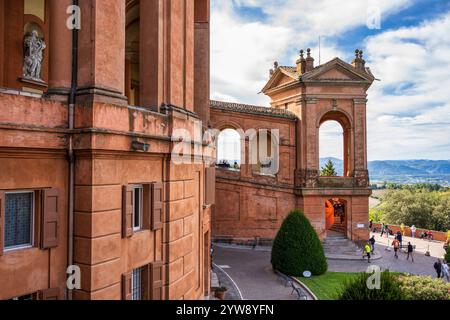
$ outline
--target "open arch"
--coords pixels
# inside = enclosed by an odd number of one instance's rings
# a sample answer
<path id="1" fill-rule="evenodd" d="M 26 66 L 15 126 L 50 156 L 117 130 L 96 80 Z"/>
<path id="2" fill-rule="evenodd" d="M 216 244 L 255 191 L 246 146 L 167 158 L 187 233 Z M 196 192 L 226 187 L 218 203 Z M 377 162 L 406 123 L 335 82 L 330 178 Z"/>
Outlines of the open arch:
<path id="1" fill-rule="evenodd" d="M 346 236 L 347 224 L 347 201 L 343 199 L 339 198 L 331 198 L 326 200 L 325 201 L 325 216 L 327 235 L 329 237 L 339 237 Z"/>
<path id="2" fill-rule="evenodd" d="M 319 136 L 319 159 L 322 176 L 331 175 L 322 169 L 327 161 L 333 162 L 337 172 L 336 176 L 349 177 L 351 170 L 350 164 L 351 146 L 351 131 L 352 125 L 348 116 L 344 113 L 340 111 L 334 111 L 323 114 L 318 124 Z"/>
<path id="3" fill-rule="evenodd" d="M 274 175 L 278 173 L 279 165 L 279 141 L 278 137 L 273 134 L 274 133 L 267 129 L 259 129 L 256 134 L 250 142 L 251 146 L 249 152 L 251 153 L 250 157 L 252 160 L 252 168 L 253 172 L 261 174 Z"/>
<path id="4" fill-rule="evenodd" d="M 241 136 L 237 130 L 231 128 L 227 128 L 222 130 L 218 136 L 217 143 L 217 166 L 221 168 L 233 170 L 239 170 L 243 162 L 241 157 L 242 153 L 242 149 Z"/>

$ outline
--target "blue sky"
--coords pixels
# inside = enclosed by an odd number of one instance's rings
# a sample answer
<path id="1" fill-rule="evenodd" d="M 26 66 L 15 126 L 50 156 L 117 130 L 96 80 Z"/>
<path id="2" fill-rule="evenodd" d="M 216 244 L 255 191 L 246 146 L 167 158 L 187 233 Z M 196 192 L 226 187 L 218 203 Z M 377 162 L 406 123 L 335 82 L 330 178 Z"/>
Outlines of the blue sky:
<path id="1" fill-rule="evenodd" d="M 269 99 L 258 93 L 268 79 L 268 72 L 275 60 L 284 65 L 294 65 L 299 49 L 311 47 L 315 58 L 318 63 L 318 38 L 322 37 L 321 63 L 337 56 L 350 62 L 357 47 L 364 50 L 367 64 L 381 81 L 376 83 L 369 91 L 368 120 L 369 160 L 398 159 L 450 159 L 450 1 L 439 0 L 217 0 L 212 0 L 212 99 L 255 104 L 269 106 Z M 323 156 L 339 156 L 342 152 L 335 139 L 340 136 L 340 128 L 336 125 L 329 124 L 321 130 Z M 369 15 L 380 12 L 381 29 L 368 28 Z"/>

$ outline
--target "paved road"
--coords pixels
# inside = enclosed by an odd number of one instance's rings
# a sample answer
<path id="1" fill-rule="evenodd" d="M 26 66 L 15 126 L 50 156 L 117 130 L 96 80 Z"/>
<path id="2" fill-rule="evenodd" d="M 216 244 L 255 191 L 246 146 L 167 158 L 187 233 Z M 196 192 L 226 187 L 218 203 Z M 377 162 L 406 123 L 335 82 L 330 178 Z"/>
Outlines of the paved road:
<path id="1" fill-rule="evenodd" d="M 291 294 L 291 290 L 282 283 L 277 275 L 273 273 L 270 262 L 270 249 L 262 250 L 254 250 L 250 248 L 234 247 L 227 247 L 215 246 L 214 255 L 214 263 L 222 268 L 225 273 L 219 271 L 219 276 L 225 281 L 227 288 L 235 287 L 229 298 L 238 298 L 241 294 L 243 299 L 248 300 L 295 300 L 296 296 Z M 377 233 L 376 238 L 377 241 L 376 248 L 383 256 L 380 260 L 376 260 L 372 264 L 380 266 L 383 270 L 388 269 L 392 271 L 421 275 L 430 275 L 435 277 L 433 265 L 435 261 L 443 256 L 444 252 L 442 245 L 444 244 L 437 242 L 432 242 L 404 237 L 404 243 L 410 241 L 417 246 L 417 250 L 414 256 L 415 262 L 406 261 L 406 254 L 400 253 L 398 260 L 393 257 L 393 252 L 386 251 L 388 240 L 386 237 L 381 238 Z M 329 271 L 342 272 L 363 272 L 367 270 L 368 263 L 363 261 L 354 261 L 328 260 Z M 428 249 L 428 245 L 432 257 L 425 256 L 425 253 Z M 390 237 L 388 242 L 392 243 L 392 237 Z"/>
<path id="2" fill-rule="evenodd" d="M 215 246 L 213 259 L 214 263 L 221 267 L 234 281 L 241 291 L 243 299 L 248 300 L 295 300 L 298 298 L 294 295 L 290 295 L 292 290 L 285 286 L 277 275 L 273 273 L 270 262 L 270 251 L 261 251 L 249 249 L 231 248 L 227 248 Z"/>

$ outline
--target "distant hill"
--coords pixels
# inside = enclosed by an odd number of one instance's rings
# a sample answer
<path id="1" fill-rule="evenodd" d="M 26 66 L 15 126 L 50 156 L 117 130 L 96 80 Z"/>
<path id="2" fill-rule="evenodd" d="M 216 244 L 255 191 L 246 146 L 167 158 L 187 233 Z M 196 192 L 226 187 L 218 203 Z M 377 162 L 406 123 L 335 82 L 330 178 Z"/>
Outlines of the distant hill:
<path id="1" fill-rule="evenodd" d="M 450 160 L 440 160 L 436 161 L 432 160 L 384 160 L 382 161 L 373 161 L 368 163 L 369 171 L 372 183 L 388 181 L 388 182 L 405 183 L 437 183 L 446 186 L 450 186 Z M 332 160 L 334 163 L 339 175 L 342 175 L 343 169 L 343 162 L 341 159 L 333 158 L 323 158 L 319 161 L 322 168 L 328 160 Z"/>

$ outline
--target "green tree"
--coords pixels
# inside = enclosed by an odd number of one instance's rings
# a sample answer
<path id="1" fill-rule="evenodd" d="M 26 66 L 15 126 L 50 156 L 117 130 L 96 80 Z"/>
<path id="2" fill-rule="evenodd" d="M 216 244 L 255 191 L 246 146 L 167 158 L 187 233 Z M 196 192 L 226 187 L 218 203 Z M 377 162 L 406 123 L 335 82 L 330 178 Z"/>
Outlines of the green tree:
<path id="1" fill-rule="evenodd" d="M 337 176 L 337 172 L 334 165 L 333 161 L 330 158 L 323 168 L 321 168 L 321 176 L 329 177 L 333 177 Z"/>
<path id="2" fill-rule="evenodd" d="M 323 248 L 316 232 L 309 221 L 301 211 L 293 210 L 283 223 L 274 241 L 271 260 L 273 268 L 291 276 L 302 276 L 305 271 L 309 271 L 314 275 L 320 275 L 325 273 L 328 267 Z"/>
<path id="3" fill-rule="evenodd" d="M 371 212 L 373 216 L 377 213 L 382 217 L 382 221 L 391 224 L 401 225 L 402 223 L 409 226 L 414 225 L 417 227 L 445 232 L 450 229 L 450 197 L 444 193 L 435 191 L 431 192 L 426 188 L 420 189 L 410 188 L 406 188 L 401 190 L 390 190 L 382 197 L 380 205 Z"/>

